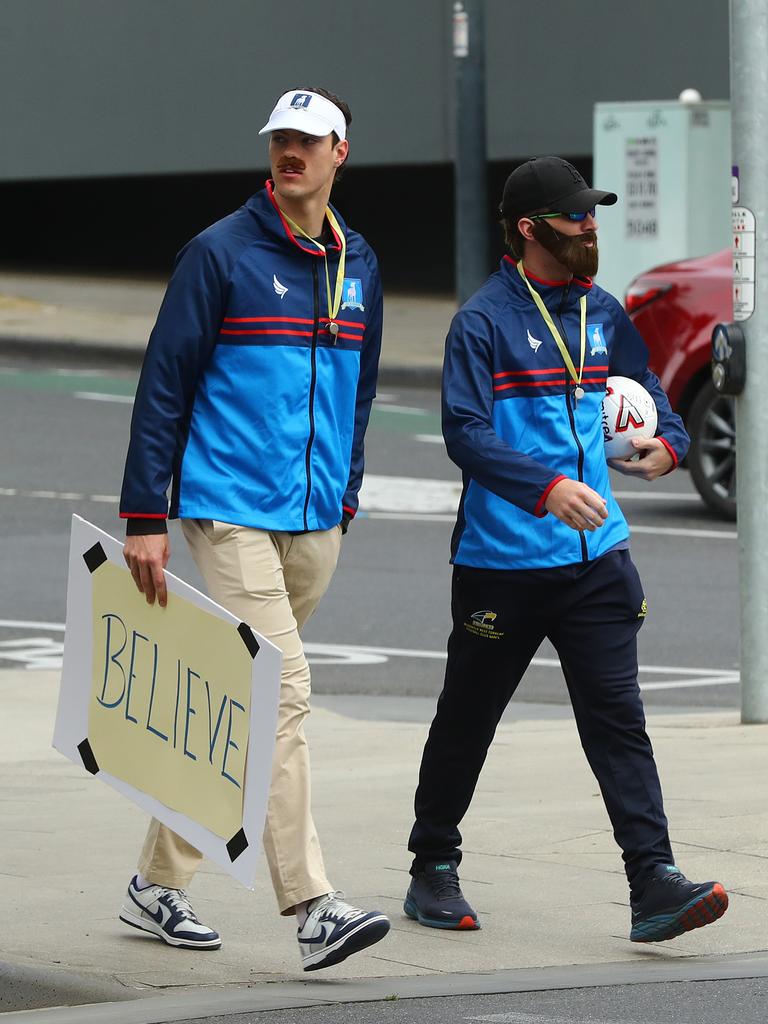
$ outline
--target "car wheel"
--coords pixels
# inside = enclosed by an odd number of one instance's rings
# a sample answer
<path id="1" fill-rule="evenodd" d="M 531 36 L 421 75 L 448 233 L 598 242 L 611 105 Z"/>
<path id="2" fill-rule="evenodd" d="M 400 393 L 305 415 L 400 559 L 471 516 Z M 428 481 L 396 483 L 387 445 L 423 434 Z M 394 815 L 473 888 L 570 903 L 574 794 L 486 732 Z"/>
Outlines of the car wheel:
<path id="1" fill-rule="evenodd" d="M 686 462 L 694 484 L 705 503 L 722 517 L 732 520 L 736 520 L 736 436 L 734 399 L 717 392 L 711 382 L 707 381 L 701 388 L 691 406 L 686 426 L 692 441 Z"/>

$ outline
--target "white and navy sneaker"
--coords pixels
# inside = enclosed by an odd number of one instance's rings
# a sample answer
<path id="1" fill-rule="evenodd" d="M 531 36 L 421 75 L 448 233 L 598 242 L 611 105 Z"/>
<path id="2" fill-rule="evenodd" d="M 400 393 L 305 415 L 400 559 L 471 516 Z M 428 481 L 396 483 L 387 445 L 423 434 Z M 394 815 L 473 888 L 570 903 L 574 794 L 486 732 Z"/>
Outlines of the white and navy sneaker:
<path id="1" fill-rule="evenodd" d="M 222 944 L 218 933 L 200 923 L 184 890 L 169 888 L 153 884 L 143 888 L 137 887 L 137 877 L 133 876 L 129 884 L 126 898 L 119 915 L 119 919 L 129 925 L 154 935 L 172 946 L 190 949 L 218 949 Z"/>
<path id="2" fill-rule="evenodd" d="M 338 964 L 352 954 L 370 946 L 384 937 L 390 929 L 390 922 L 384 914 L 378 911 L 367 912 L 354 907 L 340 899 L 342 893 L 334 892 L 317 898 L 309 903 L 307 920 L 297 933 L 304 971 L 312 971 Z"/>

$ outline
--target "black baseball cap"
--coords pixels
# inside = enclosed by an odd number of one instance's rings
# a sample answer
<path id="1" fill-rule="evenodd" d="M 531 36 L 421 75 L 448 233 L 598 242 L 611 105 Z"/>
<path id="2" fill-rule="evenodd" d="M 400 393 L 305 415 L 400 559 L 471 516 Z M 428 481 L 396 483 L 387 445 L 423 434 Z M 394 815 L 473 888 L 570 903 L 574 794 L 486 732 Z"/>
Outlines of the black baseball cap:
<path id="1" fill-rule="evenodd" d="M 617 201 L 617 194 L 590 188 L 575 167 L 562 158 L 549 156 L 530 159 L 516 168 L 506 180 L 500 210 L 503 217 L 510 219 L 518 218 L 534 211 L 545 209 L 566 213 L 583 213 L 599 205 L 614 205 Z"/>

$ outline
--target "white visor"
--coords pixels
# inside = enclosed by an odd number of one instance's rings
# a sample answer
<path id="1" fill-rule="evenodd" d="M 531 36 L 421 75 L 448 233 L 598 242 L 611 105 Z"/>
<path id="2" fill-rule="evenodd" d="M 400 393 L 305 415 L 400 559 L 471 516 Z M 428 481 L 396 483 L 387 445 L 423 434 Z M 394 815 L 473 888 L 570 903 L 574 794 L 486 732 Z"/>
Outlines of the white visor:
<path id="1" fill-rule="evenodd" d="M 259 131 L 259 135 L 282 129 L 293 129 L 313 136 L 324 137 L 334 131 L 341 141 L 346 138 L 346 122 L 341 110 L 332 102 L 319 94 L 311 92 L 293 91 L 282 95 L 274 108 L 266 125 Z"/>

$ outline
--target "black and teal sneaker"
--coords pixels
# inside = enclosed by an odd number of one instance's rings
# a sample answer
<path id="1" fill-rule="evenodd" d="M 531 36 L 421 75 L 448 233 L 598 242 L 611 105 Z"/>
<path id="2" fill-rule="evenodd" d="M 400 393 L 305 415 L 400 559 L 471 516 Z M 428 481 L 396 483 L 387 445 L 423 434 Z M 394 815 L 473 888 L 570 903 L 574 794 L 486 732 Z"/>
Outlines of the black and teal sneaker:
<path id="1" fill-rule="evenodd" d="M 712 923 L 724 914 L 728 906 L 728 896 L 721 884 L 717 882 L 694 883 L 689 881 L 675 865 L 659 865 L 654 869 L 639 898 L 632 897 L 630 903 L 632 914 L 630 940 L 636 942 L 654 942 L 672 939 L 686 932 Z"/>
<path id="2" fill-rule="evenodd" d="M 426 864 L 423 870 L 413 876 L 404 903 L 404 911 L 407 916 L 425 926 L 444 929 L 465 930 L 478 930 L 481 926 L 475 912 L 465 899 L 460 888 L 456 862 L 451 861 L 439 861 Z"/>

